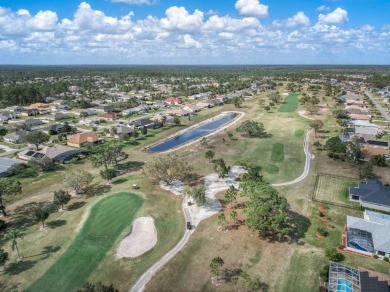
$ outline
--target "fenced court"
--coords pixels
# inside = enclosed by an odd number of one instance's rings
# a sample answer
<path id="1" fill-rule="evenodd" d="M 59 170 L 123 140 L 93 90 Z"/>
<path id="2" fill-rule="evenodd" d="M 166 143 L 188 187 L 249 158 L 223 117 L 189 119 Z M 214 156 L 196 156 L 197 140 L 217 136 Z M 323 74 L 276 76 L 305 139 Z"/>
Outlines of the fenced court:
<path id="1" fill-rule="evenodd" d="M 316 180 L 312 198 L 315 202 L 316 201 L 322 202 L 349 208 L 360 209 L 359 203 L 349 201 L 349 187 L 354 187 L 358 186 L 359 180 L 351 178 L 326 174 L 318 174 Z"/>

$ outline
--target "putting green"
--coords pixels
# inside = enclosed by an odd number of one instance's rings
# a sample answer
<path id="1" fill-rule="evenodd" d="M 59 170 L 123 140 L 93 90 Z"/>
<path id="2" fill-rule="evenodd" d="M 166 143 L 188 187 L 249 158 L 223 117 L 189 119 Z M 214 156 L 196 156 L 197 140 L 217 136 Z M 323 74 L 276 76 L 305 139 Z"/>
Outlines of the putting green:
<path id="1" fill-rule="evenodd" d="M 140 208 L 143 202 L 142 198 L 134 194 L 122 192 L 103 199 L 96 203 L 91 210 L 88 218 L 83 227 L 73 242 L 63 255 L 59 258 L 57 262 L 46 271 L 44 275 L 29 287 L 26 291 L 53 291 L 60 292 L 77 291 L 87 280 L 90 275 L 98 266 L 100 262 L 111 248 L 122 232 L 131 225 L 137 212 Z"/>

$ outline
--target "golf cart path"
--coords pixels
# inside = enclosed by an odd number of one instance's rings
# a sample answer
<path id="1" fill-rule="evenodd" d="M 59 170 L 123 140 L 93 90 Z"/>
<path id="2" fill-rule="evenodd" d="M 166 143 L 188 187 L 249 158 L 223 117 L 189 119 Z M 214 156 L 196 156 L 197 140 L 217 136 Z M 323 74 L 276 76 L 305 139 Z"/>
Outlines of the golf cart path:
<path id="1" fill-rule="evenodd" d="M 199 207 L 195 205 L 188 206 L 188 199 L 183 198 L 182 208 L 186 223 L 190 221 L 194 229 L 190 230 L 186 229 L 182 238 L 176 245 L 139 277 L 137 281 L 128 292 L 139 292 L 144 290 L 145 286 L 157 272 L 177 254 L 185 245 L 199 222 L 219 212 L 221 205 L 219 201 L 215 198 L 215 194 L 226 189 L 231 185 L 238 186 L 236 179 L 243 171 L 243 167 L 233 166 L 228 178 L 223 179 L 219 179 L 217 174 L 211 174 L 205 177 L 205 184 L 207 188 L 206 194 L 208 199 L 212 199 L 211 203 L 206 204 L 205 207 Z M 303 173 L 297 178 L 291 181 L 283 183 L 273 184 L 271 185 L 276 187 L 290 185 L 297 183 L 305 179 L 309 173 L 310 167 L 310 160 L 315 157 L 310 152 L 310 136 L 313 129 L 309 129 L 306 134 L 303 145 L 303 149 L 306 157 Z M 172 186 L 160 185 L 162 188 L 167 189 L 177 195 L 180 195 L 184 185 L 180 182 L 175 182 Z M 197 211 L 193 209 L 198 208 Z"/>

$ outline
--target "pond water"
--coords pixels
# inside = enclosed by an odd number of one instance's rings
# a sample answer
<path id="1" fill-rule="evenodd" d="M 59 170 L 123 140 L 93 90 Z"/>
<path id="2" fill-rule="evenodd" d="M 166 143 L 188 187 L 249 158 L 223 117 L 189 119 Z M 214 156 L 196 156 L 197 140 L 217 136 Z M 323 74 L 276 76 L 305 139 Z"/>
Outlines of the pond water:
<path id="1" fill-rule="evenodd" d="M 209 134 L 217 130 L 217 129 L 233 120 L 237 115 L 236 113 L 228 113 L 223 115 L 211 121 L 194 128 L 183 133 L 168 140 L 154 146 L 149 149 L 149 152 L 160 152 L 168 150 L 177 147 L 186 143 L 189 141 L 196 139 Z"/>

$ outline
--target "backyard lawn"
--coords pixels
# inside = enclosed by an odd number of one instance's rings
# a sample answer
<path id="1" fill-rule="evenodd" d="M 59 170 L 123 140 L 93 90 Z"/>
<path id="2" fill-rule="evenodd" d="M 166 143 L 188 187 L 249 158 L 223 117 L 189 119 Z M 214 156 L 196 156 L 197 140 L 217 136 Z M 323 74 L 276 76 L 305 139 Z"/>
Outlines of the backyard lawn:
<path id="1" fill-rule="evenodd" d="M 315 187 L 314 194 L 314 199 L 321 201 L 326 201 L 332 203 L 340 204 L 353 207 L 360 207 L 357 203 L 349 201 L 349 187 L 356 187 L 358 184 L 358 180 L 339 177 L 327 175 L 318 175 Z"/>
<path id="2" fill-rule="evenodd" d="M 288 113 L 296 111 L 298 109 L 299 95 L 300 94 L 294 93 L 293 94 L 289 94 L 289 95 L 285 97 L 283 105 L 279 108 L 278 112 Z"/>
<path id="3" fill-rule="evenodd" d="M 124 192 L 102 199 L 93 207 L 85 224 L 71 245 L 55 264 L 47 270 L 45 274 L 29 287 L 26 291 L 45 291 L 49 286 L 52 291 L 74 291 L 82 286 L 87 280 L 90 275 L 98 266 L 100 262 L 125 228 L 130 226 L 142 204 L 142 200 L 139 196 L 129 193 Z"/>

